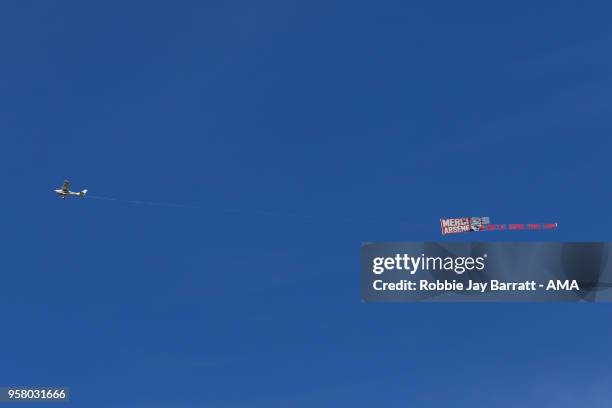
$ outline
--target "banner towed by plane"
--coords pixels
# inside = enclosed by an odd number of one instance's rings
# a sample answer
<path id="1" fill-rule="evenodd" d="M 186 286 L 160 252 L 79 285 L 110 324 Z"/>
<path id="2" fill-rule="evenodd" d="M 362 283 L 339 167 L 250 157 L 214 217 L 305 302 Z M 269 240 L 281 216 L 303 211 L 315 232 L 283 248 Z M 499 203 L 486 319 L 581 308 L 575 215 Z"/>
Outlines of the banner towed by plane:
<path id="1" fill-rule="evenodd" d="M 462 217 L 458 218 L 440 218 L 440 225 L 442 235 L 461 233 L 487 231 L 521 230 L 548 230 L 557 228 L 557 223 L 546 223 L 516 224 L 490 224 L 490 217 Z"/>

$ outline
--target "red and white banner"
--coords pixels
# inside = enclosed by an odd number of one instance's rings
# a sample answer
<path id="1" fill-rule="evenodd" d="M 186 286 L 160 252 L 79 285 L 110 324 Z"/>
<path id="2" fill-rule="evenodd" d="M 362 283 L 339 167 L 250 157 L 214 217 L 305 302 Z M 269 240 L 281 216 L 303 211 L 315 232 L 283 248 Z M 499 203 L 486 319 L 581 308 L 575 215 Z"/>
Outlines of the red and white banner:
<path id="1" fill-rule="evenodd" d="M 521 230 L 548 230 L 557 228 L 557 223 L 515 224 L 490 224 L 490 220 L 489 217 L 462 217 L 460 218 L 444 218 L 440 219 L 440 223 L 442 235 L 459 233 L 485 231 Z"/>

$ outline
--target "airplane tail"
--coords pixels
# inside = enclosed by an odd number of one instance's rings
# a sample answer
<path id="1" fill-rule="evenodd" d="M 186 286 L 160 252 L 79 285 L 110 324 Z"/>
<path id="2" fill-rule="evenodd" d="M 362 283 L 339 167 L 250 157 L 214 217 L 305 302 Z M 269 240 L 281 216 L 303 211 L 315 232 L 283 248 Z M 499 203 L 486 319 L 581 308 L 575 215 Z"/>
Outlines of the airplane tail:
<path id="1" fill-rule="evenodd" d="M 85 197 L 86 194 L 88 190 L 86 189 L 83 190 L 79 193 L 80 197 Z"/>

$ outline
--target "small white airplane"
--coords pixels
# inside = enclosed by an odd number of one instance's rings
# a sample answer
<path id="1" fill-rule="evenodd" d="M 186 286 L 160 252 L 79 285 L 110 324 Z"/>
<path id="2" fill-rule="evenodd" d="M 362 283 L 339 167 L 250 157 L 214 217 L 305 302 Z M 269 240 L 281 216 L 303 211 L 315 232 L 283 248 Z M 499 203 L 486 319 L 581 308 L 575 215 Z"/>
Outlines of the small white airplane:
<path id="1" fill-rule="evenodd" d="M 64 199 L 69 196 L 77 196 L 83 198 L 84 198 L 88 190 L 86 189 L 83 190 L 79 192 L 73 192 L 69 190 L 70 186 L 70 181 L 66 180 L 65 180 L 61 189 L 52 190 L 56 193 L 57 193 L 60 198 Z"/>

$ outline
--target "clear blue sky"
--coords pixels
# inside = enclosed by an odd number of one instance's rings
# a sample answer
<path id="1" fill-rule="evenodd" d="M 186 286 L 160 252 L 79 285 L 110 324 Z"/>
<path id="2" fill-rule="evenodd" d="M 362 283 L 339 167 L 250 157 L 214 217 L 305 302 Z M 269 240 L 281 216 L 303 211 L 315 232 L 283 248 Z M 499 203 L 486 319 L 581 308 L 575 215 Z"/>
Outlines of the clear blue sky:
<path id="1" fill-rule="evenodd" d="M 510 2 L 440 2 L 409 5 L 404 1 L 361 2 L 331 1 L 106 2 L 4 1 L 0 12 L 0 126 L 2 258 L 0 360 L 0 385 L 69 385 L 75 407 L 437 407 L 611 407 L 611 305 L 362 304 L 359 293 L 359 248 L 362 241 L 439 240 L 439 216 L 484 215 L 496 222 L 559 222 L 557 232 L 481 234 L 477 239 L 608 240 L 610 236 L 610 172 L 612 8 L 605 2 Z M 99 200 L 58 200 L 51 191 L 66 178 L 95 195 L 122 199 L 189 204 L 190 208 L 160 207 Z"/>

